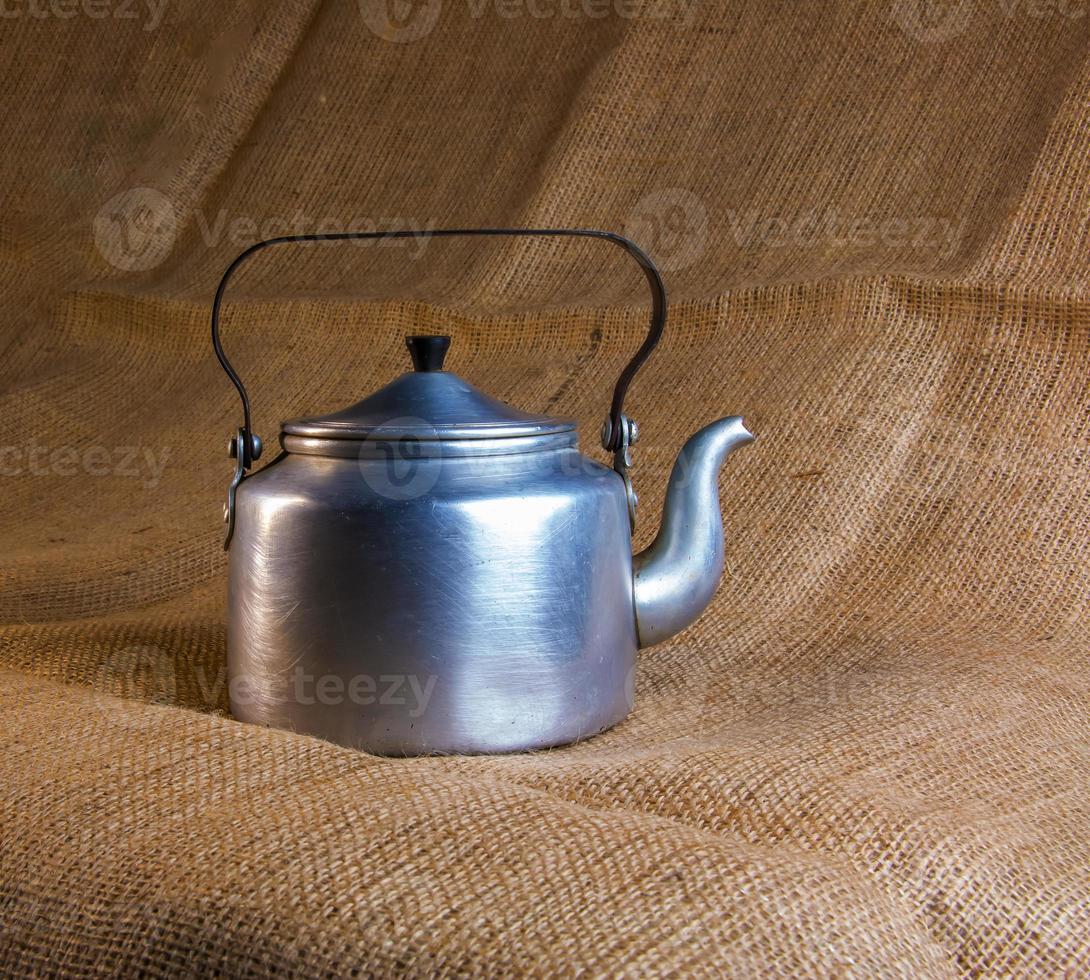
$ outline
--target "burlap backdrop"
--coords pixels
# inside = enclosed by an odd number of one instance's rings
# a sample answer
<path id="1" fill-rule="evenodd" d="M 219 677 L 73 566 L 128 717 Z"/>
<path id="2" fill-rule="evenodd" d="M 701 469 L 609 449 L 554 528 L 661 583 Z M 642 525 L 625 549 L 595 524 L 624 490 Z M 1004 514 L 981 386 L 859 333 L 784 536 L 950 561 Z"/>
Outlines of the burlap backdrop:
<path id="1" fill-rule="evenodd" d="M 431 0 L 384 15 L 380 2 L 37 4 L 12 0 L 2 26 L 3 157 L 0 640 L 0 965 L 4 972 L 535 973 L 1079 974 L 1090 970 L 1090 659 L 1087 655 L 1090 155 L 1090 12 L 1082 0 L 792 3 Z M 391 761 L 233 722 L 225 713 L 222 501 L 231 470 L 223 450 L 240 414 L 206 340 L 210 292 L 231 255 L 260 234 L 367 227 L 573 224 L 629 231 L 660 260 L 673 295 L 668 336 L 631 395 L 640 426 L 641 545 L 654 531 L 668 465 L 685 436 L 717 415 L 743 413 L 761 441 L 729 462 L 722 483 L 728 532 L 726 586 L 698 626 L 640 658 L 637 712 L 616 730 L 576 747 L 529 756 Z M 591 451 L 613 379 L 646 325 L 642 280 L 605 246 L 576 243 L 473 246 L 433 242 L 424 247 L 319 249 L 258 259 L 227 312 L 226 342 L 251 385 L 261 434 L 274 439 L 281 417 L 343 406 L 404 369 L 403 333 L 439 329 L 455 335 L 450 367 L 518 406 L 578 416 Z"/>

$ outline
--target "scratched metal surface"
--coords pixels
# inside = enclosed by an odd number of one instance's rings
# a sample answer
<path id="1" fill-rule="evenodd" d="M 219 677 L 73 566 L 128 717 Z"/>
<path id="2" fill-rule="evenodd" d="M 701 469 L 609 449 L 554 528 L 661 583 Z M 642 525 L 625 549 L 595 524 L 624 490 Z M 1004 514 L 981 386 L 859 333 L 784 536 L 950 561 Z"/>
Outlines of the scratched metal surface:
<path id="1" fill-rule="evenodd" d="M 633 614 L 631 540 L 623 483 L 613 471 L 579 455 L 572 437 L 564 448 L 506 456 L 421 458 L 395 481 L 386 460 L 291 455 L 245 481 L 240 488 L 238 528 L 230 554 L 228 651 L 233 713 L 242 720 L 300 731 L 385 754 L 522 750 L 573 741 L 609 727 L 630 712 L 637 641 Z"/>

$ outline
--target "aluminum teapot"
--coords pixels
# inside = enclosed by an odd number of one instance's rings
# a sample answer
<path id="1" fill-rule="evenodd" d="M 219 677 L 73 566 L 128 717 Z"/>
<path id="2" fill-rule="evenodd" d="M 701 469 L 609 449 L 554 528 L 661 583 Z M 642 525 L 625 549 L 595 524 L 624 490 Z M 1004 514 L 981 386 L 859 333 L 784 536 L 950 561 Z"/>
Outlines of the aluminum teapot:
<path id="1" fill-rule="evenodd" d="M 637 245 L 620 235 L 587 229 L 455 229 L 287 236 L 256 243 L 236 258 L 219 283 L 212 310 L 213 350 L 242 398 L 243 424 L 229 444 L 236 468 L 225 509 L 229 572 L 228 662 L 232 713 L 242 721 L 288 729 L 385 755 L 500 752 L 537 749 L 585 739 L 620 722 L 633 709 L 636 650 L 665 641 L 697 619 L 716 591 L 725 561 L 717 475 L 726 455 L 753 439 L 737 416 L 716 421 L 689 438 L 673 467 L 659 533 L 650 547 L 633 557 L 630 545 L 637 504 L 629 469 L 638 426 L 622 413 L 626 390 L 662 335 L 666 317 L 666 291 L 655 265 Z M 241 263 L 261 249 L 288 243 L 417 236 L 493 235 L 587 237 L 618 245 L 639 263 L 652 290 L 650 334 L 620 375 L 601 437 L 613 468 L 580 455 L 574 421 L 519 411 L 442 369 L 449 337 L 419 336 L 406 338 L 414 369 L 363 400 L 338 412 L 283 422 L 277 459 L 253 471 L 263 445 L 252 429 L 249 396 L 219 343 L 219 318 L 226 285 Z"/>

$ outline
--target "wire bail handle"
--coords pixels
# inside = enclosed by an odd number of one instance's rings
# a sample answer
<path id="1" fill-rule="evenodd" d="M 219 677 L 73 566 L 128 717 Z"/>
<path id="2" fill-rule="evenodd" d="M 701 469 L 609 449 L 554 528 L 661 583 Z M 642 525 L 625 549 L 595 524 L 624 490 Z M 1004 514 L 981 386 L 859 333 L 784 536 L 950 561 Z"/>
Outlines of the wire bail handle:
<path id="1" fill-rule="evenodd" d="M 623 414 L 623 403 L 631 382 L 660 341 L 666 322 L 667 298 L 663 280 L 653 261 L 638 245 L 622 235 L 594 229 L 539 229 L 483 228 L 479 229 L 407 229 L 378 232 L 347 232 L 282 236 L 256 242 L 238 255 L 226 269 L 216 290 L 211 313 L 212 345 L 219 363 L 237 390 L 242 404 L 243 424 L 229 442 L 229 454 L 236 462 L 235 474 L 229 487 L 224 519 L 227 524 L 225 551 L 229 546 L 234 530 L 235 498 L 237 488 L 262 452 L 262 440 L 254 434 L 249 396 L 241 379 L 222 348 L 219 328 L 224 295 L 228 284 L 241 265 L 258 252 L 275 245 L 421 237 L 578 237 L 605 240 L 619 247 L 634 259 L 644 272 L 652 294 L 652 307 L 648 335 L 622 371 L 615 385 L 609 414 L 603 424 L 601 438 L 603 448 L 612 453 L 614 469 L 624 478 L 628 497 L 630 519 L 634 524 L 636 499 L 629 473 L 632 446 L 638 439 L 638 426 Z"/>

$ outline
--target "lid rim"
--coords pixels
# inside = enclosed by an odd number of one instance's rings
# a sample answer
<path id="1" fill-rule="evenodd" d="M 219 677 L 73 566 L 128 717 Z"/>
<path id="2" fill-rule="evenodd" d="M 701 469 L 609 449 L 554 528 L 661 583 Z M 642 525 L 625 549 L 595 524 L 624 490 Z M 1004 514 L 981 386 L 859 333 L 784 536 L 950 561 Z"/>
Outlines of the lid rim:
<path id="1" fill-rule="evenodd" d="M 419 440 L 422 458 L 488 457 L 535 454 L 551 450 L 566 449 L 578 450 L 578 433 L 574 430 L 568 430 L 491 439 L 447 439 Z M 290 454 L 334 458 L 369 459 L 388 460 L 388 448 L 382 447 L 380 443 L 363 439 L 329 439 L 282 433 L 280 439 L 281 447 Z"/>
<path id="2" fill-rule="evenodd" d="M 326 439 L 338 441 L 371 441 L 377 436 L 384 438 L 411 436 L 421 441 L 482 441 L 512 438 L 522 438 L 574 431 L 578 428 L 574 419 L 557 418 L 514 425 L 508 422 L 431 425 L 379 425 L 368 427 L 357 424 L 325 422 L 320 425 L 308 424 L 306 418 L 284 421 L 281 426 L 281 434 L 316 439 Z"/>

